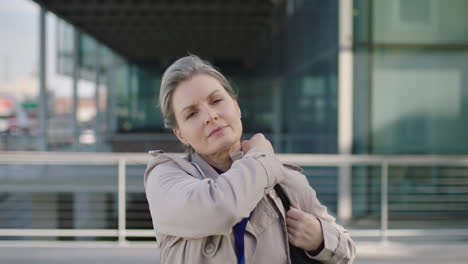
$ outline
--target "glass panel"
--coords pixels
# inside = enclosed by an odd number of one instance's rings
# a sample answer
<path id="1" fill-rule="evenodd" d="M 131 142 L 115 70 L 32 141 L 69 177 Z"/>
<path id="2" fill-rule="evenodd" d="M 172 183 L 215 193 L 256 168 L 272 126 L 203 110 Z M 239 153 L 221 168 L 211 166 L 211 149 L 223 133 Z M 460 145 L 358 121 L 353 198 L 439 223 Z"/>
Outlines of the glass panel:
<path id="1" fill-rule="evenodd" d="M 72 61 L 73 53 L 73 37 L 74 39 L 73 31 L 73 27 L 61 19 L 57 18 L 56 20 L 57 34 L 56 39 L 57 37 L 57 48 L 55 51 L 57 55 L 56 57 L 57 61 L 56 63 L 57 67 L 56 66 L 57 73 L 68 76 L 72 76 L 73 66 L 73 59 Z"/>
<path id="2" fill-rule="evenodd" d="M 380 50 L 375 53 L 374 60 L 374 70 L 372 78 L 372 120 L 372 153 L 468 153 L 468 107 L 468 81 L 466 77 L 468 73 L 468 53 L 454 50 L 440 51 L 429 50 L 413 51 Z"/>
<path id="3" fill-rule="evenodd" d="M 388 202 L 389 224 L 390 228 L 431 228 L 443 226 L 450 226 L 454 228 L 465 228 L 468 217 L 468 210 L 466 206 L 468 199 L 467 168 L 439 166 L 435 167 L 394 166 L 389 169 L 388 188 Z M 354 226 L 360 226 L 368 228 L 372 226 L 378 228 L 380 224 L 381 208 L 381 168 L 373 166 L 355 166 L 353 170 L 353 176 L 352 193 Z"/>
<path id="4" fill-rule="evenodd" d="M 381 188 L 380 184 L 381 180 L 380 171 L 380 167 L 376 166 L 356 166 L 352 168 L 352 206 L 353 226 L 361 226 L 367 228 L 380 228 L 381 200 Z"/>
<path id="5" fill-rule="evenodd" d="M 372 64 L 372 57 L 367 48 L 365 47 L 354 48 L 354 70 L 355 68 L 354 80 L 353 117 L 353 134 L 354 138 L 353 143 L 353 153 L 368 153 L 370 150 L 370 123 L 369 121 L 371 116 L 370 105 L 370 98 L 371 94 L 370 89 L 370 78 L 372 74 L 371 68 Z"/>
<path id="6" fill-rule="evenodd" d="M 464 0 L 454 0 L 450 1 L 442 0 L 397 0 L 393 1 L 381 0 L 375 0 L 373 4 L 373 30 L 374 40 L 378 43 L 408 43 L 455 44 L 468 43 L 468 25 L 466 22 L 466 14 L 468 11 L 468 2 Z"/>
<path id="7" fill-rule="evenodd" d="M 285 35 L 286 51 L 283 72 L 284 76 L 282 93 L 283 109 L 283 127 L 284 139 L 286 144 L 284 152 L 307 153 L 337 153 L 337 55 L 338 30 L 337 1 L 316 2 L 312 1 L 304 1 L 299 8 L 294 8 L 295 12 L 288 25 L 288 29 Z"/>
<path id="8" fill-rule="evenodd" d="M 117 165 L 42 165 L 10 164 L 8 165 L 0 165 L 0 207 L 2 214 L 0 214 L 0 228 L 37 228 L 41 229 L 70 228 L 105 229 L 116 228 L 117 205 L 112 203 L 112 196 L 116 196 L 117 188 Z M 130 170 L 129 177 L 134 176 Z"/>
<path id="9" fill-rule="evenodd" d="M 303 167 L 304 173 L 308 179 L 309 183 L 316 192 L 317 193 L 317 197 L 321 203 L 327 207 L 330 214 L 336 217 L 337 213 L 337 206 L 338 190 L 336 182 L 337 182 L 338 168 L 330 167 Z"/>
<path id="10" fill-rule="evenodd" d="M 372 0 L 354 0 L 353 21 L 354 32 L 353 36 L 356 43 L 364 43 L 370 41 L 371 37 L 370 32 L 371 32 L 370 28 L 372 25 L 370 18 L 371 11 L 372 7 Z"/>

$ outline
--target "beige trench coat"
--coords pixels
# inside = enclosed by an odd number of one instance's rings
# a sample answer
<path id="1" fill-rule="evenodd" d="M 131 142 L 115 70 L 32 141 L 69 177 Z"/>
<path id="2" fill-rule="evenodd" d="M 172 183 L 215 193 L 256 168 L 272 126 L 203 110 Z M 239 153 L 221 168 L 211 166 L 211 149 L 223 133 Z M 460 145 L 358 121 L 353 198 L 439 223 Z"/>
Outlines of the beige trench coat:
<path id="1" fill-rule="evenodd" d="M 232 227 L 242 219 L 252 214 L 246 228 L 245 239 L 245 253 L 246 263 L 264 264 L 279 263 L 290 263 L 284 209 L 280 199 L 273 188 L 276 183 L 280 183 L 293 205 L 301 210 L 314 215 L 320 220 L 324 237 L 324 248 L 317 256 L 311 257 L 324 263 L 352 263 L 355 256 L 355 246 L 347 231 L 335 223 L 335 219 L 327 213 L 327 209 L 319 201 L 299 167 L 281 163 L 274 154 L 267 153 L 259 149 L 252 149 L 244 155 L 240 150 L 230 155 L 234 162 L 228 171 L 220 175 L 196 153 L 184 158 L 158 151 L 150 151 L 151 157 L 144 176 L 145 189 L 155 231 L 162 264 L 203 263 L 237 264 Z"/>

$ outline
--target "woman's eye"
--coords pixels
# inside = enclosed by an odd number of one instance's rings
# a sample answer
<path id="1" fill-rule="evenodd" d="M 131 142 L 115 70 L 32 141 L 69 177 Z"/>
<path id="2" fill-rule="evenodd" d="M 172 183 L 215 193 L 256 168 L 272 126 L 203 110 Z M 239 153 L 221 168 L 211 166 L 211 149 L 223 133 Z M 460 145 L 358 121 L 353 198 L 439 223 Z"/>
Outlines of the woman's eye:
<path id="1" fill-rule="evenodd" d="M 216 104 L 222 101 L 222 99 L 215 99 L 213 102 L 213 104 Z"/>
<path id="2" fill-rule="evenodd" d="M 192 112 L 185 118 L 188 119 L 194 116 L 194 114 L 195 116 L 197 112 Z"/>

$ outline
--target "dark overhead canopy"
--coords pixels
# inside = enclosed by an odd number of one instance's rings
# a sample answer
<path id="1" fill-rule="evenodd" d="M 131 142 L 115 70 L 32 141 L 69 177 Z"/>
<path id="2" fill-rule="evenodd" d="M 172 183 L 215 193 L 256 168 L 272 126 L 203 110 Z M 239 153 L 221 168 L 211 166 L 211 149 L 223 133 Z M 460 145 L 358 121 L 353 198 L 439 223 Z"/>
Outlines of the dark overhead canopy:
<path id="1" fill-rule="evenodd" d="M 162 62 L 173 57 L 184 55 L 189 52 L 218 60 L 238 60 L 247 61 L 252 60 L 265 45 L 271 41 L 273 33 L 277 31 L 277 27 L 283 19 L 285 14 L 285 1 L 281 0 L 65 0 L 33 0 L 109 47 L 127 59 L 137 62 Z"/>

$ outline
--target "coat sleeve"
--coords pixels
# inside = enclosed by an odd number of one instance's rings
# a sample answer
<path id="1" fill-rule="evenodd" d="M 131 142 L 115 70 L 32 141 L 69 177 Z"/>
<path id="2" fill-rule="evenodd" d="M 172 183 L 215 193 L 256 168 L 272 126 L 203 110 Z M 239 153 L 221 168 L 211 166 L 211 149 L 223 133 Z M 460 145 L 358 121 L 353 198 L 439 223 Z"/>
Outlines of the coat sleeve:
<path id="1" fill-rule="evenodd" d="M 321 263 L 326 264 L 350 264 L 354 261 L 356 253 L 355 245 L 348 231 L 344 228 L 336 223 L 335 218 L 328 213 L 327 209 L 318 199 L 315 191 L 310 185 L 305 176 L 297 170 L 289 169 L 283 184 L 290 185 L 290 187 L 295 193 L 291 193 L 291 195 L 297 195 L 296 198 L 299 203 L 297 206 L 302 210 L 317 217 L 321 223 L 324 240 L 324 247 L 320 253 L 314 256 L 309 255 L 306 251 L 306 254 L 311 258 L 317 260 Z"/>
<path id="2" fill-rule="evenodd" d="M 265 194 L 266 189 L 270 188 L 283 179 L 284 175 L 281 171 L 283 169 L 280 161 L 276 159 L 274 154 L 264 152 L 258 149 L 251 149 L 243 158 L 233 162 L 231 168 L 214 180 L 209 178 L 199 179 L 191 176 L 171 160 L 167 160 L 153 167 L 145 176 L 145 189 L 155 230 L 164 234 L 188 238 L 199 238 L 211 235 L 228 234 L 234 225 L 243 218 L 248 216 Z"/>

